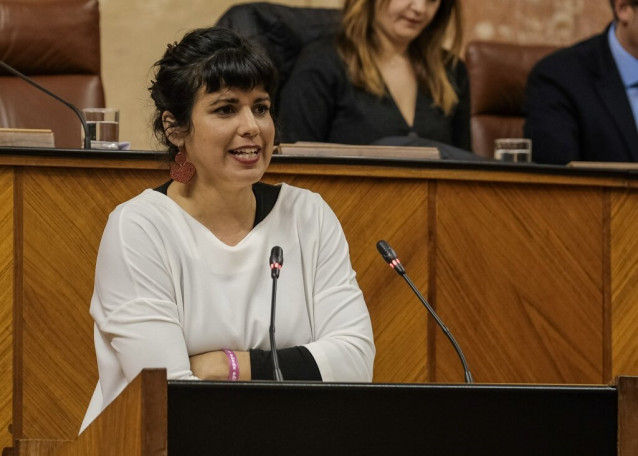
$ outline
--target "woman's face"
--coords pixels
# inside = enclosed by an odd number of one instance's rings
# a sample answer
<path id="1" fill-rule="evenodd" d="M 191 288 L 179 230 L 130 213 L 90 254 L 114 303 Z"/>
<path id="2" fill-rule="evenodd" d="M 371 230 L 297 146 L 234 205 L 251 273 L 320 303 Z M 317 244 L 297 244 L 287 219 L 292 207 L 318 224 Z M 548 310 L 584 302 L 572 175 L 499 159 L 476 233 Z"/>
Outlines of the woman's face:
<path id="1" fill-rule="evenodd" d="M 377 7 L 375 14 L 375 30 L 393 43 L 401 45 L 407 45 L 420 35 L 425 28 L 433 19 L 441 4 L 441 0 L 388 0 L 384 4 L 380 2 L 380 6 Z"/>
<path id="2" fill-rule="evenodd" d="M 273 152 L 275 131 L 274 123 L 270 113 L 271 98 L 261 86 L 247 92 L 228 86 L 217 92 L 207 93 L 201 88 L 196 97 L 191 116 L 191 129 L 185 136 L 183 145 L 187 159 L 196 167 L 196 180 L 219 187 L 242 187 L 249 186 L 260 180 L 269 164 Z"/>

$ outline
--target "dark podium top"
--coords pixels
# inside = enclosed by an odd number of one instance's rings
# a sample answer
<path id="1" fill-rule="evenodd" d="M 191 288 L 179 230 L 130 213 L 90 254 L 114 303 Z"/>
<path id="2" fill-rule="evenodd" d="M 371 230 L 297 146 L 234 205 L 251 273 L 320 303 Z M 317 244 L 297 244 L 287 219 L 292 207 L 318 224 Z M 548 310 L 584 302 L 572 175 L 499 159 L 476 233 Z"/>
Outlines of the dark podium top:
<path id="1" fill-rule="evenodd" d="M 168 447 L 170 456 L 201 454 L 204 448 L 209 454 L 232 455 L 275 454 L 290 455 L 425 454 L 450 455 L 560 455 L 599 456 L 616 454 L 617 414 L 617 395 L 614 387 L 594 386 L 455 385 L 419 384 L 332 384 L 255 382 L 249 383 L 168 381 Z"/>

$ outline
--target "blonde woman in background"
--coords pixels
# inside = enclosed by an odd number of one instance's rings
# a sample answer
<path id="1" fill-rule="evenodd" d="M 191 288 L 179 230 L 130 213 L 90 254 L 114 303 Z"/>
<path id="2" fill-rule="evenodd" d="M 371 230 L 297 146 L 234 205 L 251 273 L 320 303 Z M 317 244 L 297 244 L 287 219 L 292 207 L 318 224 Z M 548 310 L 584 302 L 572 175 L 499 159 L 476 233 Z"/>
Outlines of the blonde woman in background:
<path id="1" fill-rule="evenodd" d="M 466 68 L 459 58 L 462 39 L 462 17 L 458 0 L 345 0 L 341 28 L 337 36 L 315 41 L 304 48 L 289 79 L 283 88 L 280 115 L 283 142 L 312 141 L 352 144 L 381 143 L 391 137 L 400 142 L 422 145 L 420 139 L 431 140 L 466 150 L 470 149 L 469 102 L 469 86 Z M 449 43 L 448 50 L 443 47 L 444 42 Z"/>

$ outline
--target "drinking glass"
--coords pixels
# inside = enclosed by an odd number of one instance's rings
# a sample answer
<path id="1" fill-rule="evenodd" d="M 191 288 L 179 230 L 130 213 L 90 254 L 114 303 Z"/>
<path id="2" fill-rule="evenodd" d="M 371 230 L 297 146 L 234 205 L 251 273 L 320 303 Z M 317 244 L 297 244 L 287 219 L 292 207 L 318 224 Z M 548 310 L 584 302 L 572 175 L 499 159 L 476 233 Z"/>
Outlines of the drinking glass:
<path id="1" fill-rule="evenodd" d="M 531 156 L 532 144 L 530 139 L 524 138 L 500 138 L 495 140 L 494 159 L 506 162 L 518 162 L 527 163 L 531 162 Z"/>
<path id="2" fill-rule="evenodd" d="M 113 148 L 117 149 L 117 144 L 119 140 L 119 109 L 111 108 L 85 108 L 82 111 L 88 127 L 92 147 L 109 149 Z M 84 131 L 81 138 L 84 139 Z"/>

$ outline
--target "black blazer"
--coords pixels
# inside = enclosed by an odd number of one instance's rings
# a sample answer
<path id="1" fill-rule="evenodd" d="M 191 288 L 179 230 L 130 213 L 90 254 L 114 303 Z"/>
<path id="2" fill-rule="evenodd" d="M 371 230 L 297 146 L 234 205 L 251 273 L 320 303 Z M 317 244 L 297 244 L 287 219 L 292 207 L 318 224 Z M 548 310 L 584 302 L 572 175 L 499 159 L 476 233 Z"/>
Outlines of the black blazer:
<path id="1" fill-rule="evenodd" d="M 308 141 L 347 144 L 370 144 L 391 137 L 408 137 L 403 144 L 407 145 L 411 136 L 434 141 L 469 151 L 471 147 L 470 124 L 470 104 L 469 81 L 465 64 L 460 61 L 454 66 L 450 63 L 448 67 L 448 77 L 455 88 L 459 101 L 449 114 L 435 106 L 431 94 L 423 88 L 418 91 L 414 124 L 409 126 L 389 93 L 380 97 L 354 85 L 347 74 L 346 65 L 339 55 L 334 37 L 329 36 L 310 42 L 301 52 L 288 81 L 283 87 L 279 115 L 282 128 L 282 142 Z"/>
<path id="2" fill-rule="evenodd" d="M 527 82 L 525 102 L 526 121 L 525 126 L 525 136 L 532 139 L 532 156 L 535 163 L 563 164 L 573 161 L 638 162 L 638 131 L 624 86 L 609 47 L 608 38 L 609 26 L 605 32 L 575 45 L 558 51 L 544 58 L 532 69 Z"/>

